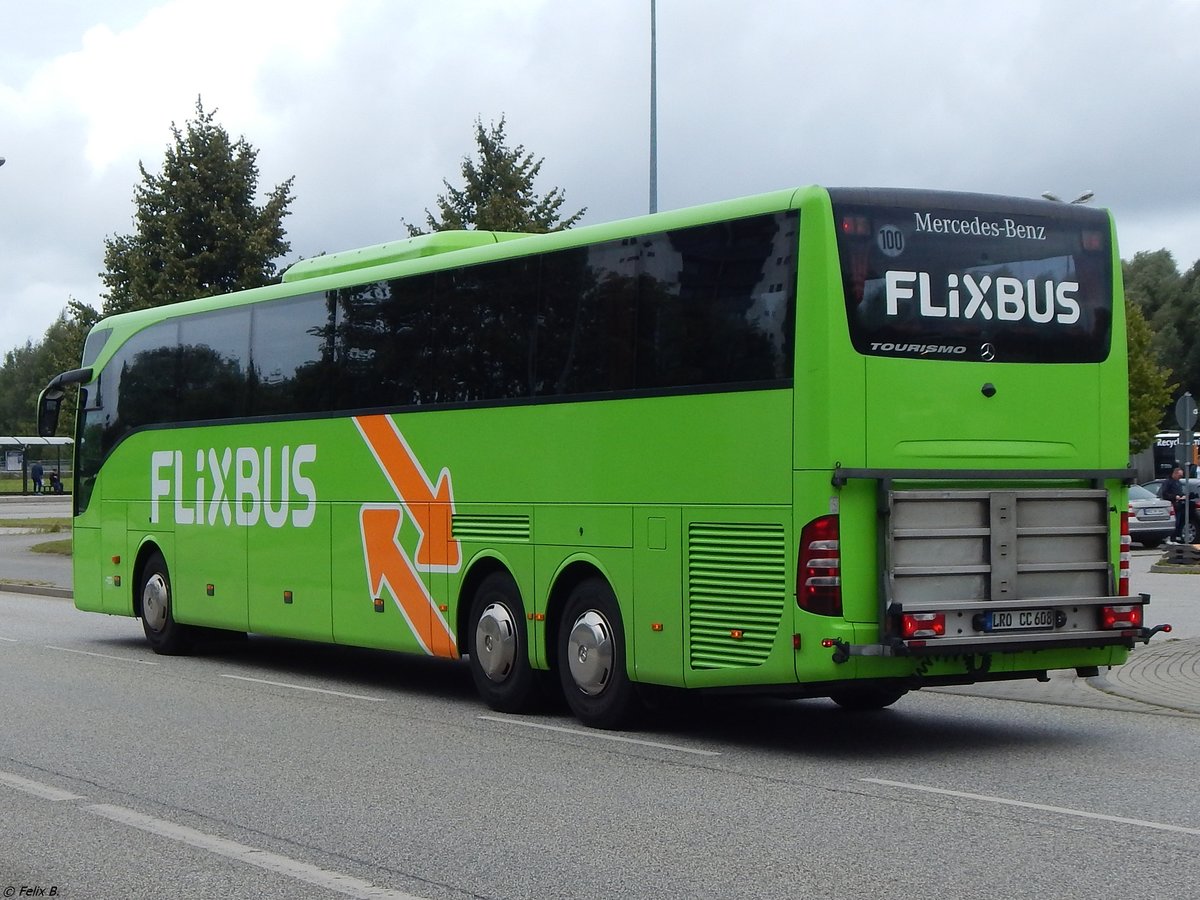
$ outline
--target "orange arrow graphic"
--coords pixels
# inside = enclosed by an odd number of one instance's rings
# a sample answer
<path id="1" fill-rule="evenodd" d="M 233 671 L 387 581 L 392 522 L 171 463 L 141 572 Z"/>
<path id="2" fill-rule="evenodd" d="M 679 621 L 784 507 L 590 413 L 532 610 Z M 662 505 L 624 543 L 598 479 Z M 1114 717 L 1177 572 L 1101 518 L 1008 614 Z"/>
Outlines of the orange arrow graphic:
<path id="1" fill-rule="evenodd" d="M 456 658 L 458 654 L 453 634 L 399 541 L 399 531 L 404 518 L 400 506 L 381 507 L 365 506 L 360 511 L 360 523 L 371 595 L 375 598 L 381 598 L 385 585 L 423 649 L 427 654 Z"/>
<path id="2" fill-rule="evenodd" d="M 415 556 L 416 565 L 422 571 L 457 571 L 461 561 L 459 543 L 451 539 L 451 523 L 453 512 L 453 502 L 449 471 L 445 469 L 441 471 L 435 488 L 392 420 L 386 415 L 356 417 L 354 421 L 420 533 Z"/>

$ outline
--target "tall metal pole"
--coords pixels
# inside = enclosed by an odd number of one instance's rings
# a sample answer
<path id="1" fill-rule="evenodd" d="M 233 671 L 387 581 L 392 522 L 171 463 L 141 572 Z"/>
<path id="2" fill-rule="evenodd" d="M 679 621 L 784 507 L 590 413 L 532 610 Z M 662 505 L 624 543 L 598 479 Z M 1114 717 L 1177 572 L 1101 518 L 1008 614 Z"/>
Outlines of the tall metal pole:
<path id="1" fill-rule="evenodd" d="M 650 160 L 649 183 L 649 213 L 657 213 L 657 120 L 656 47 L 656 0 L 650 0 L 651 32 L 650 77 Z"/>

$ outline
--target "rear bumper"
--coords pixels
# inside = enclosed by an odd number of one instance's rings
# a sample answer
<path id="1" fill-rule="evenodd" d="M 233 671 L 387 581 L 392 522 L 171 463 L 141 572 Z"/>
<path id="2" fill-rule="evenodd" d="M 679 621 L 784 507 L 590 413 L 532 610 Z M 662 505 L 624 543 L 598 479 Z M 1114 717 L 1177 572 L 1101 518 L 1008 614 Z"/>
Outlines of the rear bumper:
<path id="1" fill-rule="evenodd" d="M 851 656 L 954 656 L 1089 647 L 1124 646 L 1131 649 L 1136 642 L 1147 640 L 1149 634 L 1143 626 L 1107 629 L 1100 626 L 1102 607 L 1143 607 L 1138 622 L 1144 624 L 1144 609 L 1151 599 L 1147 593 L 1136 597 L 1044 598 L 1032 600 L 978 601 L 932 601 L 920 603 L 890 603 L 883 639 L 877 644 L 852 645 L 841 642 L 835 644 L 835 661 L 843 662 Z M 905 614 L 944 616 L 945 632 L 936 636 L 902 637 L 899 623 Z M 992 627 L 997 614 L 1027 612 L 1051 612 L 1053 627 L 1002 629 Z"/>

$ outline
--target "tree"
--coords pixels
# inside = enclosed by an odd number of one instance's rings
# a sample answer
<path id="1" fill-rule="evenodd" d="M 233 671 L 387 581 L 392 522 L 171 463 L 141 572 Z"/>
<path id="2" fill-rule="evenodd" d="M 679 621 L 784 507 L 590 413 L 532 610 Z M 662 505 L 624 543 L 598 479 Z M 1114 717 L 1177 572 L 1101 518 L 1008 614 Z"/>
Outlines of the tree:
<path id="1" fill-rule="evenodd" d="M 460 189 L 443 180 L 447 192 L 437 196 L 438 216 L 426 209 L 426 224 L 429 231 L 476 229 L 480 230 L 537 233 L 567 229 L 578 222 L 586 211 L 586 207 L 563 219 L 559 211 L 565 202 L 565 194 L 557 186 L 541 197 L 535 193 L 534 184 L 545 158 L 536 158 L 521 145 L 511 148 L 507 144 L 506 121 L 503 115 L 498 123 L 485 128 L 479 119 L 474 123 L 478 162 L 467 156 L 462 159 L 461 172 L 465 185 Z M 406 223 L 410 234 L 415 236 L 423 233 L 420 229 Z"/>
<path id="2" fill-rule="evenodd" d="M 1153 346 L 1153 334 L 1137 304 L 1127 298 L 1126 310 L 1128 349 L 1130 451 L 1133 455 L 1151 446 L 1162 422 L 1164 411 L 1178 385 L 1171 382 L 1169 370 L 1159 365 Z"/>
<path id="3" fill-rule="evenodd" d="M 0 370 L 0 425 L 6 435 L 35 435 L 35 406 L 40 390 L 45 387 L 49 377 L 44 377 L 43 368 L 39 361 L 41 346 L 28 341 L 23 345 L 6 352 Z"/>
<path id="4" fill-rule="evenodd" d="M 1200 396 L 1200 261 L 1197 261 L 1182 278 L 1181 287 L 1181 299 L 1176 318 L 1176 332 L 1180 339 L 1180 361 L 1176 369 L 1182 383 L 1182 389 L 1190 392 L 1195 396 Z"/>
<path id="5" fill-rule="evenodd" d="M 87 333 L 100 316 L 92 307 L 71 299 L 37 344 L 27 340 L 25 345 L 6 352 L 0 368 L 0 433 L 25 436 L 36 435 L 36 402 L 41 391 L 56 374 L 79 367 Z M 77 391 L 69 390 L 64 399 L 60 414 L 59 434 L 69 434 L 74 422 Z"/>
<path id="6" fill-rule="evenodd" d="M 105 270 L 100 276 L 108 289 L 102 309 L 106 315 L 265 285 L 276 279 L 275 261 L 290 250 L 282 223 L 292 199 L 293 176 L 274 188 L 261 206 L 255 203 L 258 186 L 257 150 L 241 138 L 233 142 L 225 129 L 215 122 L 215 110 L 206 112 L 198 98 L 195 118 L 182 129 L 172 124 L 173 141 L 167 149 L 161 172 L 155 176 L 140 163 L 141 182 L 135 189 L 135 232 L 105 240 Z"/>
<path id="7" fill-rule="evenodd" d="M 1170 251 L 1164 249 L 1152 252 L 1140 252 L 1122 265 L 1127 298 L 1141 310 L 1153 336 L 1151 343 L 1156 363 L 1167 367 L 1178 381 L 1173 389 L 1175 397 L 1189 389 L 1194 395 L 1200 393 L 1200 342 L 1196 339 L 1200 330 L 1200 261 L 1181 277 Z"/>

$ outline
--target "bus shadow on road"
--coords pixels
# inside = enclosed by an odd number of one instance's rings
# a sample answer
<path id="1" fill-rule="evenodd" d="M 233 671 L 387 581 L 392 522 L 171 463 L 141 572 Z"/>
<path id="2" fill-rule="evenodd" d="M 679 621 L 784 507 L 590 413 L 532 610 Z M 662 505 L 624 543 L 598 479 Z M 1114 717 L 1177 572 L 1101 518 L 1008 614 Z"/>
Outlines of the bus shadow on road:
<path id="1" fill-rule="evenodd" d="M 865 712 L 844 710 L 825 699 L 792 700 L 768 697 L 684 697 L 670 708 L 652 711 L 654 736 L 664 739 L 696 739 L 808 757 L 869 761 L 902 757 L 944 757 L 946 753 L 1060 751 L 1091 746 L 1097 737 L 1075 724 L 1068 728 L 1058 723 L 1036 723 L 1002 715 L 995 706 L 976 706 L 969 719 L 937 697 L 932 707 L 924 698 L 910 695 L 891 708 Z"/>
<path id="2" fill-rule="evenodd" d="M 319 688 L 330 691 L 421 696 L 466 703 L 477 697 L 469 670 L 464 662 L 388 651 L 259 635 L 203 635 L 187 655 L 193 658 L 210 660 L 238 667 L 244 675 L 266 680 L 293 680 L 307 683 L 324 682 Z M 112 644 L 145 649 L 143 641 L 131 637 Z"/>
<path id="3" fill-rule="evenodd" d="M 1096 739 L 1086 727 L 1031 722 L 1023 716 L 1002 715 L 994 705 L 973 703 L 970 718 L 962 716 L 961 698 L 913 692 L 888 709 L 864 712 L 846 711 L 824 698 L 800 700 L 758 695 L 691 694 L 672 690 L 647 692 L 648 706 L 628 723 L 623 735 L 651 740 L 694 741 L 819 758 L 871 760 L 989 751 L 1067 750 L 1088 746 Z M 321 690 L 414 700 L 447 701 L 489 712 L 477 695 L 466 660 L 455 660 L 259 635 L 209 635 L 199 641 L 190 656 L 235 666 L 244 676 L 267 681 L 294 682 Z M 533 714 L 547 725 L 588 730 L 571 717 L 561 696 L 550 689 Z M 141 639 L 130 637 L 102 641 L 109 648 L 147 649 Z"/>

